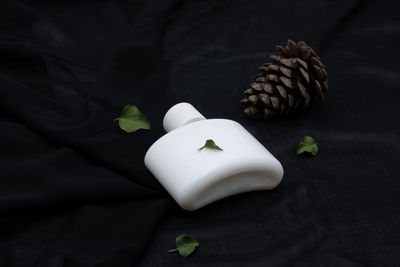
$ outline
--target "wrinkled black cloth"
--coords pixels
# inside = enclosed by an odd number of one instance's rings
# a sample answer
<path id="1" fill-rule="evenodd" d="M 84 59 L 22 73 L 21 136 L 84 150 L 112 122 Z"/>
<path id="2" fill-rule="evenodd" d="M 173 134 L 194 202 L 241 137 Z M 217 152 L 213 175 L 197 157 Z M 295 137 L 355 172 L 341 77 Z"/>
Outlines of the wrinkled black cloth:
<path id="1" fill-rule="evenodd" d="M 194 1 L 141 0 L 133 1 L 50 1 L 2 0 L 0 8 L 0 267 L 163 266 L 399 266 L 400 262 L 400 41 L 400 8 L 396 1 L 330 1 L 326 0 L 300 1 Z M 143 158 L 150 145 L 163 135 L 162 118 L 168 108 L 181 101 L 190 102 L 207 117 L 229 118 L 240 122 L 280 160 L 286 172 L 279 187 L 271 191 L 253 192 L 230 197 L 193 212 L 182 211 L 144 165 Z M 276 45 L 284 45 L 288 39 L 304 40 L 320 54 L 329 74 L 328 100 L 324 103 L 316 102 L 303 114 L 285 119 L 266 121 L 244 118 L 239 102 L 258 66 L 266 61 Z M 127 103 L 137 105 L 150 121 L 153 129 L 125 134 L 113 120 Z M 166 251 L 175 247 L 175 237 L 183 232 L 199 239 L 200 248 L 186 260 Z M 312 135 L 319 142 L 320 152 L 316 157 L 297 157 L 294 150 L 304 135 Z"/>

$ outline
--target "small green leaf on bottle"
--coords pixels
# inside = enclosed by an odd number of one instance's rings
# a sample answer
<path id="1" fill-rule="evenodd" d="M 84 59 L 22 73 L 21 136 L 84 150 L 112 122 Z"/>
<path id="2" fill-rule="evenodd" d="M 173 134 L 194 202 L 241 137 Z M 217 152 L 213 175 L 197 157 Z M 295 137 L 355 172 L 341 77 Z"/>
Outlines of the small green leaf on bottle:
<path id="1" fill-rule="evenodd" d="M 140 129 L 143 129 L 150 130 L 151 128 L 150 124 L 146 117 L 142 114 L 136 106 L 132 105 L 126 105 L 123 109 L 119 118 L 116 118 L 115 121 L 118 120 L 119 126 L 121 129 L 128 133 L 131 133 L 136 131 Z"/>
<path id="2" fill-rule="evenodd" d="M 222 150 L 224 149 L 222 149 L 218 146 L 216 144 L 212 139 L 208 139 L 207 141 L 206 139 L 205 145 L 197 150 L 201 150 L 206 147 L 211 149 L 215 149 L 223 151 Z"/>
<path id="3" fill-rule="evenodd" d="M 177 248 L 169 250 L 168 252 L 170 253 L 178 251 L 181 256 L 186 258 L 187 257 L 191 254 L 192 254 L 196 247 L 199 247 L 199 243 L 196 238 L 190 236 L 185 234 L 180 234 L 176 239 L 176 244 Z"/>
<path id="4" fill-rule="evenodd" d="M 305 136 L 301 142 L 300 142 L 296 151 L 297 155 L 301 154 L 305 152 L 311 153 L 314 157 L 318 152 L 318 143 L 316 143 L 315 139 L 310 136 Z"/>

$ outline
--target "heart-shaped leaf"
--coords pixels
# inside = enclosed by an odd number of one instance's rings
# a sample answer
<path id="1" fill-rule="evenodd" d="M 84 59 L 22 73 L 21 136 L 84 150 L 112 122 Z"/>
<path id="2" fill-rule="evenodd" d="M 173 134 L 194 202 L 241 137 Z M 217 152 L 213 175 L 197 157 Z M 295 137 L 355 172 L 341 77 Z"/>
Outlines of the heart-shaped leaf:
<path id="1" fill-rule="evenodd" d="M 150 124 L 146 117 L 142 114 L 136 106 L 132 105 L 126 105 L 123 109 L 119 118 L 118 118 L 114 120 L 118 120 L 119 126 L 121 129 L 128 133 L 134 132 L 140 129 L 145 129 L 150 130 L 151 128 Z"/>
<path id="2" fill-rule="evenodd" d="M 180 234 L 176 239 L 176 244 L 177 248 L 175 249 L 170 250 L 167 252 L 173 252 L 178 251 L 181 256 L 184 257 L 188 257 L 199 245 L 199 243 L 196 238 L 190 236 L 185 234 Z"/>
<path id="3" fill-rule="evenodd" d="M 301 154 L 305 152 L 309 152 L 310 153 L 314 156 L 318 153 L 318 145 L 315 140 L 315 139 L 310 136 L 305 136 L 301 142 L 300 142 L 296 151 L 297 155 Z"/>
<path id="4" fill-rule="evenodd" d="M 220 150 L 222 151 L 224 149 L 222 149 L 218 146 L 216 144 L 212 139 L 208 139 L 207 141 L 206 139 L 205 145 L 197 150 L 201 150 L 206 147 L 208 148 Z"/>

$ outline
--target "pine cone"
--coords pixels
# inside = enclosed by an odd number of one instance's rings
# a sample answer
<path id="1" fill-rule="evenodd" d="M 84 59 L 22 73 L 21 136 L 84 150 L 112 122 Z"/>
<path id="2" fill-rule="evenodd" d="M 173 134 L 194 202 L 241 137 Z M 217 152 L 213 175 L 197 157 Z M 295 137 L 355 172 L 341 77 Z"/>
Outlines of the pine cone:
<path id="1" fill-rule="evenodd" d="M 305 42 L 301 41 L 297 43 L 289 39 L 286 47 L 276 46 L 276 50 L 280 55 L 270 55 L 270 61 L 259 67 L 260 73 L 255 77 L 255 81 L 250 84 L 250 88 L 244 91 L 245 98 L 240 101 L 244 108 L 245 115 L 256 118 L 270 118 L 276 116 L 283 116 L 303 110 L 307 108 L 312 98 L 317 95 L 323 100 L 325 100 L 324 93 L 328 90 L 327 72 L 318 55 Z"/>

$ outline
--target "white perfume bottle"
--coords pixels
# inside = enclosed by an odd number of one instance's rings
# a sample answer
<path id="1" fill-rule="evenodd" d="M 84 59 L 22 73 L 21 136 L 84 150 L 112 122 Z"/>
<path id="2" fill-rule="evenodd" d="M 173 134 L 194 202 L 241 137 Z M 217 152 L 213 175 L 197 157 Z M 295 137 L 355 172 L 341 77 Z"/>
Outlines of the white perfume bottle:
<path id="1" fill-rule="evenodd" d="M 163 125 L 167 133 L 158 140 L 150 147 L 145 156 L 145 165 L 184 210 L 195 210 L 222 198 L 243 192 L 273 189 L 279 184 L 283 176 L 283 168 L 279 161 L 241 125 L 235 121 L 224 119 L 205 119 L 190 103 L 179 103 L 169 109 L 164 118 Z M 208 139 L 212 139 L 221 150 L 206 148 L 199 150 Z"/>

